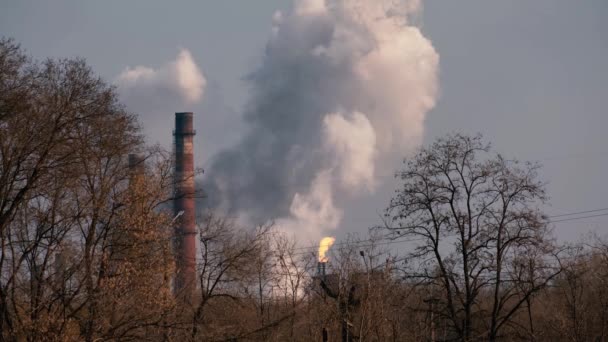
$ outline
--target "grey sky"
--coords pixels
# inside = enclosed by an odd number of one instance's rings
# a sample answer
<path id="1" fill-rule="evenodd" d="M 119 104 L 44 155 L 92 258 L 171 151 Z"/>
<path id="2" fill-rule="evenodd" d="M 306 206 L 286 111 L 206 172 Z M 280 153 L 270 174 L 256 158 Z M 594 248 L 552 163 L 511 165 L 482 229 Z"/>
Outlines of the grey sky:
<path id="1" fill-rule="evenodd" d="M 545 166 L 542 176 L 548 181 L 552 207 L 547 209 L 548 215 L 608 207 L 608 184 L 605 179 L 608 169 L 608 109 L 608 2 L 604 0 L 520 0 L 498 1 L 476 0 L 426 0 L 424 15 L 419 19 L 423 32 L 433 43 L 440 56 L 440 97 L 438 105 L 427 117 L 425 141 L 451 131 L 483 132 L 505 156 L 541 161 Z M 188 48 L 207 78 L 208 86 L 203 104 L 188 109 L 200 113 L 197 123 L 201 143 L 197 153 L 199 166 L 214 151 L 237 140 L 243 131 L 238 116 L 249 92 L 241 79 L 259 64 L 271 27 L 271 19 L 275 10 L 290 8 L 290 0 L 156 1 L 18 1 L 0 0 L 0 35 L 14 37 L 35 57 L 85 57 L 97 72 L 110 81 L 128 66 L 142 65 L 156 67 L 173 59 L 181 48 Z M 392 192 L 390 181 L 374 195 L 349 201 L 342 231 L 362 231 L 375 221 L 376 213 L 386 205 Z M 608 216 L 599 218 L 556 224 L 556 231 L 561 239 L 576 239 L 581 232 L 593 229 L 608 234 Z"/>

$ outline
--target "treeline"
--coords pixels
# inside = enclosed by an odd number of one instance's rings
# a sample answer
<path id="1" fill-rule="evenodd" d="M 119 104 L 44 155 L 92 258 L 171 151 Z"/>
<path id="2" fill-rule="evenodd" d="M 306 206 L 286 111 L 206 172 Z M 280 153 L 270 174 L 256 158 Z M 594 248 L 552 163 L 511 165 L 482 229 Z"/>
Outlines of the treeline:
<path id="1" fill-rule="evenodd" d="M 171 288 L 175 269 L 173 245 L 175 219 L 167 207 L 173 193 L 171 155 L 160 148 L 145 146 L 136 118 L 119 103 L 115 89 L 98 78 L 82 59 L 34 61 L 10 38 L 0 40 L 0 341 L 100 341 L 104 340 L 209 341 L 605 341 L 608 329 L 608 242 L 596 237 L 570 246 L 558 245 L 550 230 L 551 219 L 540 211 L 546 199 L 544 183 L 538 178 L 539 165 L 508 160 L 494 153 L 481 137 L 456 135 L 441 138 L 406 161 L 397 176 L 402 180 L 381 224 L 370 229 L 369 237 L 352 237 L 333 246 L 326 272 L 320 272 L 314 248 L 300 246 L 272 226 L 238 227 L 229 219 L 211 212 L 200 214 L 196 291 L 191 300 L 176 299 Z"/>

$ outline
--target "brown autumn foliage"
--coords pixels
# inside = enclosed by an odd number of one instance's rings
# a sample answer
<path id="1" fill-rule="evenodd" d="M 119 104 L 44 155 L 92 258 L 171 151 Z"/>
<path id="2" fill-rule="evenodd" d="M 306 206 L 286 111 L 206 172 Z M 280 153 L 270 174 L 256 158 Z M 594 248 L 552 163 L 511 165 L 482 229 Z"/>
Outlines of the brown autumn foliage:
<path id="1" fill-rule="evenodd" d="M 209 212 L 199 216 L 198 285 L 191 305 L 175 299 L 171 293 L 174 270 L 173 218 L 167 206 L 173 192 L 171 155 L 159 149 L 144 146 L 136 117 L 119 104 L 115 89 L 98 78 L 82 59 L 33 61 L 12 39 L 0 39 L 0 341 L 140 341 L 321 341 L 326 337 L 328 341 L 608 341 L 608 242 L 597 236 L 573 245 L 558 246 L 552 238 L 548 221 L 539 208 L 546 199 L 545 186 L 538 178 L 539 165 L 511 161 L 493 153 L 481 137 L 446 136 L 408 160 L 398 175 L 402 182 L 389 206 L 384 224 L 371 230 L 368 239 L 352 237 L 334 246 L 325 274 L 318 273 L 315 249 L 301 246 L 269 225 L 246 229 L 220 214 Z M 129 154 L 137 154 L 141 165 L 129 165 Z"/>

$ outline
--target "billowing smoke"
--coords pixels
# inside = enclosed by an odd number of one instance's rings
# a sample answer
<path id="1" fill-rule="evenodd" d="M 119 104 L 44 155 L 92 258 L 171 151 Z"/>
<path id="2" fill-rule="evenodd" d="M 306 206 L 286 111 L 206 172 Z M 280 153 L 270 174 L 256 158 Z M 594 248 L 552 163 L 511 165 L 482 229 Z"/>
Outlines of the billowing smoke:
<path id="1" fill-rule="evenodd" d="M 420 1 L 301 0 L 297 0 L 289 13 L 276 12 L 273 18 L 273 29 L 261 66 L 248 77 L 251 95 L 243 116 L 250 130 L 237 145 L 216 155 L 206 171 L 205 187 L 212 205 L 257 222 L 274 219 L 279 226 L 309 239 L 317 239 L 326 231 L 338 227 L 344 213 L 337 203 L 344 196 L 355 196 L 374 190 L 378 183 L 377 167 L 417 146 L 421 141 L 426 113 L 434 106 L 437 93 L 438 56 L 432 45 L 410 21 L 420 10 Z"/>
<path id="2" fill-rule="evenodd" d="M 171 133 L 166 129 L 173 126 L 173 112 L 182 111 L 201 101 L 206 87 L 207 82 L 205 77 L 188 50 L 182 49 L 174 60 L 170 61 L 156 69 L 151 67 L 143 66 L 128 67 L 120 74 L 116 78 L 115 82 L 118 87 L 123 101 L 130 109 L 142 114 L 146 133 L 151 142 L 163 142 L 165 146 L 170 146 Z"/>
<path id="3" fill-rule="evenodd" d="M 118 76 L 117 81 L 122 93 L 127 97 L 136 96 L 141 93 L 148 97 L 152 93 L 162 94 L 163 97 L 170 95 L 176 95 L 184 102 L 189 103 L 193 103 L 197 102 L 201 99 L 206 83 L 204 76 L 194 61 L 191 54 L 188 50 L 182 49 L 179 53 L 175 60 L 170 62 L 156 70 L 152 68 L 144 66 L 138 66 L 131 68 L 127 68 Z"/>

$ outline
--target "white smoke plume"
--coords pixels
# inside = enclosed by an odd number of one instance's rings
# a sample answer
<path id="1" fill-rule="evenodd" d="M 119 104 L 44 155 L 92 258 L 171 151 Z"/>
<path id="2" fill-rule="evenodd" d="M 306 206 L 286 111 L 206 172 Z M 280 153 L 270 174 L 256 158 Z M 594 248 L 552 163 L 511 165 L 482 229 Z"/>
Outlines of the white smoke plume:
<path id="1" fill-rule="evenodd" d="M 142 66 L 128 67 L 116 77 L 115 81 L 124 103 L 131 109 L 141 114 L 145 123 L 146 135 L 155 142 L 163 142 L 165 146 L 170 146 L 170 134 L 167 134 L 167 128 L 173 125 L 173 118 L 171 114 L 176 111 L 184 110 L 201 101 L 205 91 L 207 83 L 205 76 L 197 65 L 191 53 L 186 49 L 182 49 L 174 60 L 170 61 L 156 69 L 148 66 Z"/>
<path id="2" fill-rule="evenodd" d="M 138 66 L 131 68 L 127 67 L 117 78 L 117 83 L 122 93 L 128 97 L 133 96 L 132 92 L 142 92 L 148 94 L 151 92 L 161 92 L 164 94 L 174 92 L 186 103 L 196 103 L 201 99 L 206 85 L 206 79 L 194 61 L 190 52 L 183 48 L 179 53 L 175 60 L 170 62 L 156 70 L 152 68 L 144 66 Z"/>
<path id="3" fill-rule="evenodd" d="M 376 154 L 376 135 L 374 129 L 367 117 L 363 113 L 355 112 L 346 119 L 342 114 L 335 113 L 326 115 L 323 120 L 325 137 L 324 144 L 327 150 L 333 157 L 334 165 L 331 167 L 338 172 L 339 178 L 343 187 L 352 191 L 356 191 L 362 189 L 373 190 L 375 183 L 375 165 L 374 161 Z"/>
<path id="4" fill-rule="evenodd" d="M 207 171 L 205 188 L 213 205 L 260 221 L 274 219 L 280 227 L 312 240 L 339 226 L 343 213 L 339 205 L 341 196 L 356 196 L 374 189 L 379 180 L 376 171 L 381 164 L 391 161 L 420 144 L 423 133 L 425 115 L 435 104 L 437 93 L 438 56 L 431 43 L 409 20 L 420 12 L 420 1 L 309 0 L 297 0 L 289 13 L 274 13 L 272 33 L 261 66 L 247 78 L 251 87 L 251 96 L 244 115 L 249 131 L 239 144 L 216 155 Z"/>
<path id="5" fill-rule="evenodd" d="M 293 197 L 289 210 L 290 216 L 283 218 L 279 218 L 275 223 L 281 230 L 295 236 L 299 241 L 318 240 L 317 233 L 322 232 L 319 228 L 332 229 L 338 226 L 342 218 L 343 212 L 334 206 L 330 171 L 326 170 L 318 173 L 312 183 L 308 192 L 304 194 L 296 193 Z"/>

